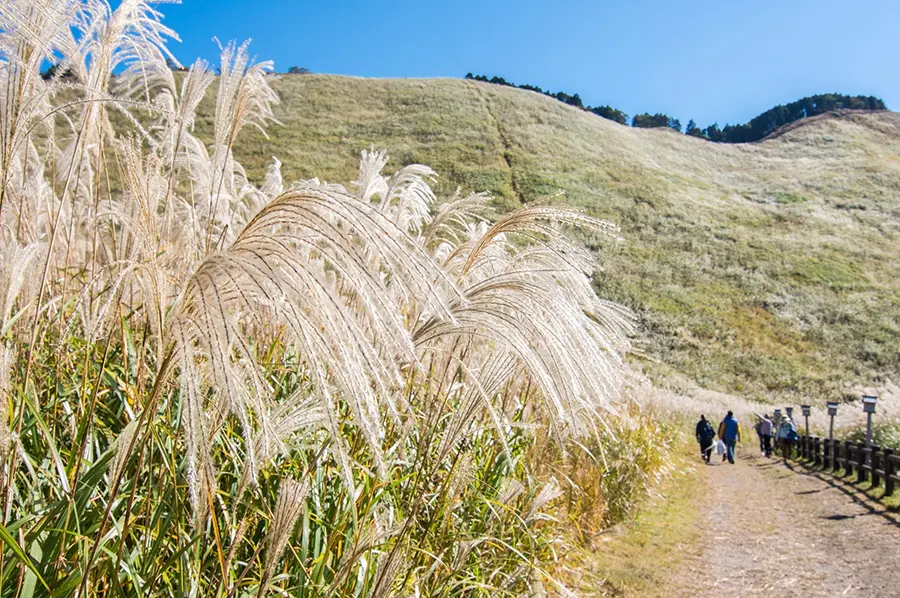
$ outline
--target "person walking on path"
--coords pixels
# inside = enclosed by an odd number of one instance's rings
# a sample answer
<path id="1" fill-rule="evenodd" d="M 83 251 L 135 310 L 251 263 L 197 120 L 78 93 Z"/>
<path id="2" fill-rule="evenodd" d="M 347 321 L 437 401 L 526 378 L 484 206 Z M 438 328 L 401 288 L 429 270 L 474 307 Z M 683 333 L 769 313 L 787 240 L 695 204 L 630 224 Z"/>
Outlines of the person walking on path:
<path id="1" fill-rule="evenodd" d="M 765 414 L 760 422 L 760 432 L 763 443 L 763 451 L 766 457 L 771 457 L 772 449 L 772 438 L 774 429 L 774 425 L 768 414 Z"/>
<path id="2" fill-rule="evenodd" d="M 762 423 L 762 419 L 757 415 L 757 422 L 754 426 L 754 429 L 757 435 L 760 451 L 761 454 L 764 454 L 764 447 L 763 438 L 761 430 Z"/>
<path id="3" fill-rule="evenodd" d="M 695 432 L 697 440 L 700 446 L 701 455 L 706 463 L 709 463 L 715 435 L 713 428 L 709 421 L 705 417 L 705 415 L 701 415 L 700 420 L 696 426 Z"/>
<path id="4" fill-rule="evenodd" d="M 778 426 L 777 435 L 778 442 L 780 446 L 784 460 L 786 461 L 791 457 L 793 444 L 798 438 L 795 425 L 790 417 L 785 417 Z"/>
<path id="5" fill-rule="evenodd" d="M 719 425 L 718 435 L 724 442 L 726 446 L 726 453 L 729 464 L 735 464 L 735 448 L 736 442 L 740 440 L 740 429 L 738 421 L 735 419 L 732 411 L 728 411 L 726 416 Z"/>

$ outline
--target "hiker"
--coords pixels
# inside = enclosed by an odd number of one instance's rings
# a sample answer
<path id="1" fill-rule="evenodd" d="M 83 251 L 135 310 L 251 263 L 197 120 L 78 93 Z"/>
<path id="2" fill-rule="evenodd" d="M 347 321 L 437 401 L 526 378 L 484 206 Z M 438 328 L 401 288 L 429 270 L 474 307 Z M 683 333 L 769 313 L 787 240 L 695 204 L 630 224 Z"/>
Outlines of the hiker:
<path id="1" fill-rule="evenodd" d="M 705 462 L 709 463 L 712 450 L 715 433 L 711 424 L 705 417 L 705 415 L 701 415 L 700 420 L 697 424 L 695 431 L 697 440 L 700 446 L 701 455 Z"/>
<path id="2" fill-rule="evenodd" d="M 735 443 L 740 440 L 740 430 L 738 422 L 735 418 L 732 411 L 728 411 L 726 416 L 719 425 L 718 436 L 725 442 L 727 459 L 730 464 L 735 464 Z"/>
<path id="3" fill-rule="evenodd" d="M 764 447 L 762 431 L 761 432 L 762 424 L 762 420 L 757 414 L 757 422 L 754 426 L 754 429 L 757 435 L 761 454 L 764 454 Z"/>
<path id="4" fill-rule="evenodd" d="M 783 457 L 785 461 L 791 457 L 793 444 L 799 438 L 794 424 L 792 418 L 785 416 L 782 420 L 778 427 L 777 434 L 777 439 L 781 449 Z"/>
<path id="5" fill-rule="evenodd" d="M 760 431 L 763 443 L 763 451 L 766 457 L 771 457 L 772 449 L 772 440 L 774 425 L 768 414 L 765 414 L 760 422 Z"/>

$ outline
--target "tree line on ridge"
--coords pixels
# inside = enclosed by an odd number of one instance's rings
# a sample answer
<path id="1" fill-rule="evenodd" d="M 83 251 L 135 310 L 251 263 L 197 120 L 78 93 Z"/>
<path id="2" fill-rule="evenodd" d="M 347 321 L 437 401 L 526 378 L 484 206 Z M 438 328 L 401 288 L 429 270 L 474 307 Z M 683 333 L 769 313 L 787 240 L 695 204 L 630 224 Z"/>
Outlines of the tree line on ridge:
<path id="1" fill-rule="evenodd" d="M 716 122 L 702 129 L 691 119 L 683 131 L 680 120 L 663 113 L 650 114 L 646 113 L 633 115 L 631 127 L 642 128 L 667 127 L 691 136 L 707 139 L 714 142 L 743 143 L 761 140 L 781 127 L 797 120 L 840 109 L 867 110 L 887 110 L 885 103 L 879 98 L 872 96 L 854 96 L 833 93 L 808 96 L 784 105 L 778 105 L 743 124 L 734 125 L 728 124 L 721 129 Z M 627 126 L 629 117 L 625 112 L 608 106 L 586 107 L 578 94 L 570 94 L 561 91 L 555 93 L 530 84 L 517 85 L 498 76 L 490 77 L 467 73 L 465 79 L 507 86 L 536 92 L 556 99 L 564 103 Z"/>

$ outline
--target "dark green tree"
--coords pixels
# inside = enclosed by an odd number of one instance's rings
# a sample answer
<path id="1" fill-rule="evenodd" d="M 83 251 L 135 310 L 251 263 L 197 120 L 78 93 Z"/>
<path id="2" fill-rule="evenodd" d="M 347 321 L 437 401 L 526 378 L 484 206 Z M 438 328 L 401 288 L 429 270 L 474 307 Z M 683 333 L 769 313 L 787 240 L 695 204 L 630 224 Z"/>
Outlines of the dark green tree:
<path id="1" fill-rule="evenodd" d="M 693 119 L 689 120 L 689 121 L 685 130 L 685 134 L 691 136 L 705 138 L 706 136 L 703 130 L 698 127 Z"/>
<path id="2" fill-rule="evenodd" d="M 654 114 L 644 113 L 633 116 L 632 126 L 638 128 L 652 128 L 669 127 L 680 131 L 681 126 L 678 120 L 661 113 Z"/>
<path id="3" fill-rule="evenodd" d="M 628 119 L 628 115 L 622 111 L 613 108 L 609 106 L 601 106 L 597 107 L 591 107 L 586 109 L 596 115 L 611 120 L 627 126 Z"/>
<path id="4" fill-rule="evenodd" d="M 710 141 L 719 142 L 723 141 L 724 139 L 721 129 L 718 126 L 716 122 L 711 125 L 703 130 L 703 136 L 709 139 Z"/>

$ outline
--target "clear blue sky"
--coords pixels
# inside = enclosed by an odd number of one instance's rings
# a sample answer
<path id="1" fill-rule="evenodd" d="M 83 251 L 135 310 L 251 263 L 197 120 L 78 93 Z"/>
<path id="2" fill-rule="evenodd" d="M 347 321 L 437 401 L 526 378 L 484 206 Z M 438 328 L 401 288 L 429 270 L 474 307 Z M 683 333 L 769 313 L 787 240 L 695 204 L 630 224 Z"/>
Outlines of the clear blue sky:
<path id="1" fill-rule="evenodd" d="M 252 37 L 251 51 L 261 59 L 272 59 L 280 72 L 295 64 L 315 72 L 370 77 L 461 77 L 467 73 L 505 76 L 506 80 L 580 94 L 586 105 L 608 104 L 629 113 L 664 112 L 685 122 L 692 118 L 700 125 L 744 122 L 772 106 L 812 94 L 831 92 L 880 96 L 893 109 L 900 109 L 900 79 L 896 60 L 900 54 L 900 0 L 872 0 L 855 4 L 840 0 L 636 0 L 623 1 L 453 0 L 332 0 L 312 2 L 281 0 L 185 0 L 183 5 L 160 5 L 166 21 L 184 40 L 171 46 L 181 61 L 188 63 L 201 56 L 214 61 L 218 51 L 211 38 L 244 40 Z"/>

